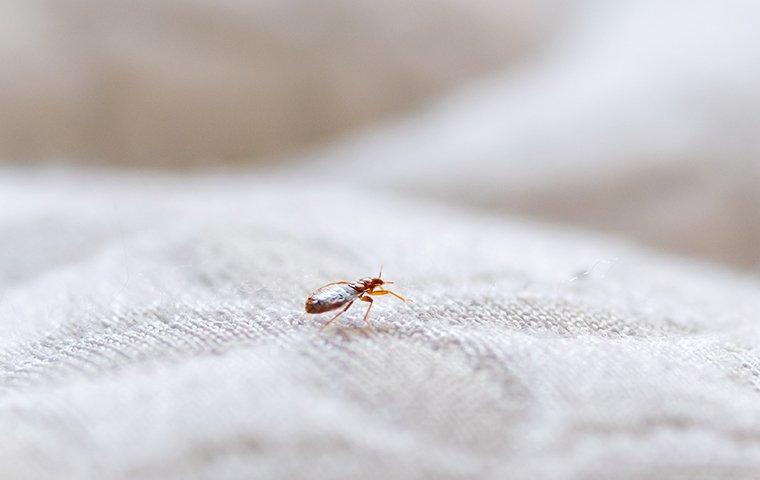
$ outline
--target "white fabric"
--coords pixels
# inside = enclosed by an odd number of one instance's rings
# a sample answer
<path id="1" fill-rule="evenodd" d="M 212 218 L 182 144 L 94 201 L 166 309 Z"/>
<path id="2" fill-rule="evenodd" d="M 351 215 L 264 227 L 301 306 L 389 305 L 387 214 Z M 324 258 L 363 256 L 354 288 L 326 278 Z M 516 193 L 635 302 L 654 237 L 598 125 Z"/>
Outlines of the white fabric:
<path id="1" fill-rule="evenodd" d="M 0 179 L 3 276 L 0 280 L 0 355 L 2 370 L 0 465 L 4 478 L 621 478 L 756 478 L 760 468 L 760 404 L 758 400 L 760 283 L 714 267 L 686 263 L 586 235 L 411 201 L 359 188 L 314 186 L 308 179 L 217 179 L 96 175 L 46 176 L 6 173 Z M 318 331 L 322 317 L 303 314 L 305 295 L 325 282 L 374 274 L 382 261 L 386 277 L 411 303 L 378 296 L 371 317 L 377 332 L 356 331 L 364 309 L 354 307 L 335 330 Z"/>
<path id="2" fill-rule="evenodd" d="M 289 171 L 176 174 L 0 168 L 0 479 L 303 479 L 377 478 L 424 479 L 625 479 L 760 478 L 760 281 L 746 273 L 760 266 L 760 179 L 758 6 L 750 0 L 587 2 L 581 20 L 528 62 L 409 118 L 288 160 Z M 322 126 L 331 132 L 382 113 L 394 91 L 372 70 L 344 79 L 345 67 L 379 46 L 358 53 L 301 40 L 313 65 L 288 56 L 275 79 L 260 90 L 247 79 L 248 66 L 267 64 L 267 42 L 243 62 L 234 51 L 252 18 L 284 28 L 269 32 L 275 44 L 332 18 L 329 11 L 304 16 L 298 2 L 198 2 L 9 2 L 1 7 L 27 15 L 4 17 L 0 103 L 0 161 L 18 160 L 16 154 L 73 157 L 74 162 L 138 160 L 153 165 L 196 163 L 301 144 Z M 358 331 L 365 306 L 356 304 L 332 330 L 318 331 L 329 317 L 304 314 L 305 296 L 327 282 L 371 276 L 380 267 L 410 303 L 378 296 L 370 318 L 377 331 Z M 389 33 L 395 42 L 385 70 L 418 76 L 428 50 L 436 35 L 418 45 Z M 433 80 L 466 64 L 489 65 L 506 52 L 490 52 L 483 59 L 453 59 L 423 81 L 419 99 L 443 87 Z M 200 49 L 188 40 L 198 25 L 214 24 L 222 44 Z M 331 58 L 338 66 L 326 84 L 279 82 L 307 78 Z M 290 114 L 326 92 L 348 100 L 349 117 L 332 96 L 302 116 Z M 476 17 L 499 22 L 485 0 L 471 10 Z M 134 18 L 161 18 L 185 18 L 175 29 Z M 617 233 L 619 239 L 563 228 L 561 224 Z M 431 1 L 415 18 L 426 19 L 439 3 Z M 259 111 L 239 100 L 255 91 Z M 352 2 L 337 2 L 340 11 L 359 13 Z M 671 257 L 636 243 L 670 250 L 684 257 Z M 380 20 L 363 40 L 388 29 Z M 346 87 L 367 84 L 376 97 Z M 464 41 L 462 57 L 473 53 Z"/>

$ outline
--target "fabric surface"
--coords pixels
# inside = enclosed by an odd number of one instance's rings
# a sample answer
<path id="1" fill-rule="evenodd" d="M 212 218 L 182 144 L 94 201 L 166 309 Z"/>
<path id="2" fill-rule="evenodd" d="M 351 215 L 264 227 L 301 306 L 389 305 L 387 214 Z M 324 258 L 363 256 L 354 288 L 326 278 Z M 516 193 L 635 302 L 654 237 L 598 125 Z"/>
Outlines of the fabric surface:
<path id="1" fill-rule="evenodd" d="M 87 478 L 436 478 L 757 478 L 760 467 L 760 405 L 758 401 L 760 283 L 719 268 L 659 255 L 616 241 L 524 221 L 510 221 L 363 188 L 324 184 L 296 177 L 211 178 L 104 174 L 49 174 L 5 171 L 0 178 L 0 257 L 3 267 L 0 279 L 0 477 L 12 479 Z M 359 330 L 363 308 L 354 306 L 333 330 L 318 331 L 328 316 L 306 316 L 302 305 L 309 292 L 326 282 L 375 274 L 380 264 L 408 303 L 378 296 L 371 317 L 376 331 Z"/>
<path id="2" fill-rule="evenodd" d="M 540 1 L 355 2 L 257 1 L 48 1 L 8 1 L 0 6 L 0 164 L 0 480 L 179 479 L 760 479 L 760 237 L 759 6 L 752 0 Z M 332 315 L 306 315 L 306 295 L 325 283 L 374 275 L 382 263 L 387 278 L 410 302 L 377 297 L 370 318 L 375 330 L 362 330 L 363 303 L 355 305 L 332 329 L 319 330 Z M 388 117 L 508 61 L 510 67 L 408 116 L 287 158 L 274 155 Z M 91 165 L 219 166 L 227 162 L 259 165 L 232 171 L 177 172 L 98 170 Z"/>

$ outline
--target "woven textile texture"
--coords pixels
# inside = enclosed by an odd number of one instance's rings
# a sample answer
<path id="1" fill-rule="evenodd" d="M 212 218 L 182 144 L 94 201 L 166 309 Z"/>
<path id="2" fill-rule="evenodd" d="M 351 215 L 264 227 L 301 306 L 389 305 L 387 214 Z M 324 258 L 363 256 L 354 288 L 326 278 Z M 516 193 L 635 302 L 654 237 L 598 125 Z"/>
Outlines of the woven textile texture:
<path id="1" fill-rule="evenodd" d="M 457 480 L 760 479 L 760 28 L 760 3 L 755 0 L 479 1 L 148 0 L 0 1 L 0 370 L 0 480 L 290 480 Z M 382 264 L 385 276 L 410 302 L 376 296 L 369 330 L 361 328 L 366 305 L 359 301 L 331 329 L 319 330 L 332 314 L 305 315 L 306 295 L 326 283 L 375 275 Z"/>
<path id="2" fill-rule="evenodd" d="M 617 241 L 522 221 L 511 221 L 359 188 L 318 186 L 293 178 L 220 178 L 119 176 L 112 174 L 45 175 L 5 172 L 0 178 L 0 386 L 0 477 L 6 479 L 243 478 L 566 479 L 607 478 L 757 478 L 760 471 L 760 328 L 760 283 L 719 268 L 651 253 Z M 318 331 L 328 317 L 303 314 L 305 295 L 323 283 L 374 274 L 383 261 L 386 275 L 411 302 L 378 296 L 371 317 L 375 332 L 359 330 L 363 306 L 354 306 L 336 328 Z"/>

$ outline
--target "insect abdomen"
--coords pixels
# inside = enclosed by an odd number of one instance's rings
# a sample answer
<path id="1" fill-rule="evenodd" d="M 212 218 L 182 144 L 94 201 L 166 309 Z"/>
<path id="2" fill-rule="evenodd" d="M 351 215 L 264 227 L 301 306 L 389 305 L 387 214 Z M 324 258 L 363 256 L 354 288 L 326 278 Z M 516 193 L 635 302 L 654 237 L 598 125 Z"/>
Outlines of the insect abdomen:
<path id="1" fill-rule="evenodd" d="M 336 309 L 355 299 L 359 295 L 358 291 L 347 284 L 335 284 L 328 285 L 317 290 L 306 299 L 305 310 L 308 313 L 322 313 Z"/>

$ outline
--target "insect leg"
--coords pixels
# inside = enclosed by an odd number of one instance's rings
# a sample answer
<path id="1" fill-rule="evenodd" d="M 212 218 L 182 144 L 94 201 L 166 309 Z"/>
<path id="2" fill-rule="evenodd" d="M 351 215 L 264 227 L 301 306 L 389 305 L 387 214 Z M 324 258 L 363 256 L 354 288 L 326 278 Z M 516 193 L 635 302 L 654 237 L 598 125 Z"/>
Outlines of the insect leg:
<path id="1" fill-rule="evenodd" d="M 373 300 L 370 296 L 365 295 L 361 297 L 360 296 L 360 300 L 365 302 L 369 302 L 369 305 L 367 310 L 363 318 L 363 320 L 370 328 L 374 329 L 371 323 L 369 322 L 368 317 L 370 311 L 373 305 Z"/>
<path id="2" fill-rule="evenodd" d="M 374 290 L 370 292 L 367 292 L 372 295 L 385 295 L 389 294 L 405 302 L 407 301 L 404 297 L 394 292 L 387 290 Z"/>
<path id="3" fill-rule="evenodd" d="M 321 327 L 320 330 L 324 330 L 327 326 L 335 320 L 341 315 L 352 305 L 353 301 L 353 300 L 350 302 L 337 314 Z"/>

